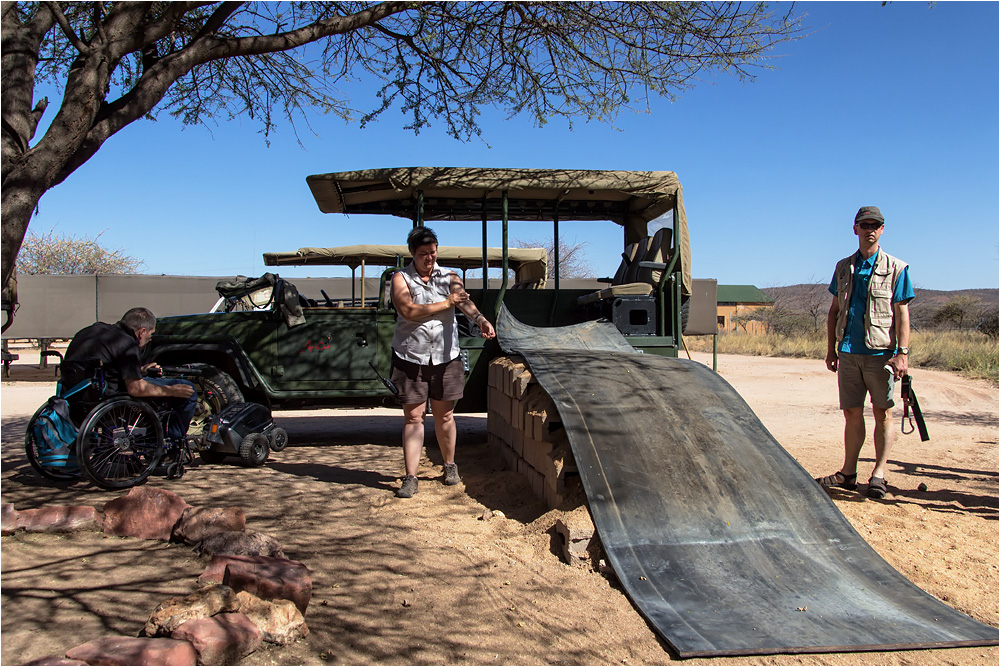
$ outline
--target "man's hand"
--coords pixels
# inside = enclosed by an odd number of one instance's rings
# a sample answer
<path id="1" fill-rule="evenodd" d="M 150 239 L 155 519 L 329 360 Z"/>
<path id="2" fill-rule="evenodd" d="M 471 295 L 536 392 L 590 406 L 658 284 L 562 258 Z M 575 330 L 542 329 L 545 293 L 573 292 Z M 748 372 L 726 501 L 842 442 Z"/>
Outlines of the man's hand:
<path id="1" fill-rule="evenodd" d="M 908 370 L 908 355 L 897 355 L 890 359 L 887 365 L 892 368 L 893 376 L 895 380 L 899 380 L 907 374 Z"/>
<path id="2" fill-rule="evenodd" d="M 171 385 L 166 388 L 174 390 L 177 397 L 186 399 L 196 393 L 194 386 L 185 383 L 181 384 Z"/>
<path id="3" fill-rule="evenodd" d="M 826 365 L 828 369 L 832 372 L 837 372 L 838 366 L 838 357 L 835 350 L 831 350 L 827 352 L 826 361 Z"/>

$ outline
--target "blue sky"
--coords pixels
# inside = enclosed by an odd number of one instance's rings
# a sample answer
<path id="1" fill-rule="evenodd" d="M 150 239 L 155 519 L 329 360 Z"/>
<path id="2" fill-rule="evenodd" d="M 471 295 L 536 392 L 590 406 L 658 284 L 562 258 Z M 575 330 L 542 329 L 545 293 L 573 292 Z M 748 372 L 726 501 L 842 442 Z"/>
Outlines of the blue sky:
<path id="1" fill-rule="evenodd" d="M 887 221 L 882 247 L 908 262 L 917 289 L 998 288 L 998 198 L 998 3 L 990 2 L 804 3 L 795 6 L 806 15 L 807 37 L 779 47 L 754 83 L 719 74 L 674 101 L 654 100 L 648 115 L 623 111 L 615 127 L 578 121 L 572 131 L 559 119 L 537 129 L 527 117 L 505 120 L 502 112 L 483 114 L 484 141 L 457 142 L 438 124 L 416 136 L 402 129 L 406 118 L 391 110 L 364 131 L 337 118 L 314 115 L 297 129 L 302 146 L 289 126 L 281 126 L 267 147 L 254 120 L 244 119 L 209 127 L 183 126 L 164 112 L 156 122 L 138 121 L 110 139 L 93 159 L 42 198 L 31 229 L 88 236 L 143 260 L 145 273 L 218 276 L 263 274 L 262 253 L 317 246 L 404 242 L 409 223 L 399 219 L 320 214 L 304 181 L 309 174 L 391 166 L 482 166 L 676 171 L 683 186 L 691 233 L 694 277 L 764 287 L 828 281 L 836 261 L 857 248 L 852 217 L 860 205 L 879 205 Z M 587 257 L 598 275 L 613 275 L 620 258 L 621 229 L 610 223 L 566 223 L 560 229 L 563 241 L 585 243 Z M 444 245 L 479 245 L 479 224 L 441 223 L 434 225 Z M 552 234 L 549 223 L 513 223 L 511 237 L 532 241 Z M 312 267 L 282 269 L 288 277 L 334 275 Z"/>

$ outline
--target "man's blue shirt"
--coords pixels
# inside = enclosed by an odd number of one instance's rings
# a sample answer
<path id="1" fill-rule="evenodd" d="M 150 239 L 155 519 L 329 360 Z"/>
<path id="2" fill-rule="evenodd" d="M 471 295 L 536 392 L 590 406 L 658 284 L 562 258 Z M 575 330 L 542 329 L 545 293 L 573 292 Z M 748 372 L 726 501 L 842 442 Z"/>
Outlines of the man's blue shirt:
<path id="1" fill-rule="evenodd" d="M 866 310 L 870 277 L 877 258 L 881 250 L 874 255 L 862 261 L 859 252 L 855 255 L 855 267 L 845 335 L 839 349 L 841 353 L 875 355 L 884 354 L 885 350 L 871 350 L 865 343 L 865 331 L 864 318 Z M 914 298 L 915 294 L 909 278 L 907 265 L 903 270 L 895 284 L 892 300 L 892 304 L 909 301 Z M 837 286 L 836 275 L 833 275 L 828 291 L 835 297 L 837 296 Z"/>

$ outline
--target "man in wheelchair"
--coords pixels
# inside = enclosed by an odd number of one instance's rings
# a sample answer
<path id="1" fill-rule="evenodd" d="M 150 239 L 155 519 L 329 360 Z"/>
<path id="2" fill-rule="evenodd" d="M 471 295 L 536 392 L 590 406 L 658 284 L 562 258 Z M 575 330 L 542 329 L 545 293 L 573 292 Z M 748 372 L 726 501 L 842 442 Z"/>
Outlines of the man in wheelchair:
<path id="1" fill-rule="evenodd" d="M 114 325 L 98 322 L 83 329 L 74 336 L 66 351 L 61 367 L 62 386 L 68 388 L 92 378 L 98 365 L 102 368 L 109 393 L 125 393 L 134 398 L 169 399 L 169 407 L 175 419 L 169 419 L 166 437 L 175 440 L 183 439 L 196 408 L 197 397 L 194 385 L 186 380 L 174 378 L 144 377 L 144 372 L 159 372 L 158 364 L 141 365 L 141 350 L 149 341 L 155 331 L 156 319 L 152 312 L 145 308 L 137 307 L 129 310 Z M 82 400 L 70 402 L 70 414 L 78 425 L 100 396 L 83 396 Z"/>

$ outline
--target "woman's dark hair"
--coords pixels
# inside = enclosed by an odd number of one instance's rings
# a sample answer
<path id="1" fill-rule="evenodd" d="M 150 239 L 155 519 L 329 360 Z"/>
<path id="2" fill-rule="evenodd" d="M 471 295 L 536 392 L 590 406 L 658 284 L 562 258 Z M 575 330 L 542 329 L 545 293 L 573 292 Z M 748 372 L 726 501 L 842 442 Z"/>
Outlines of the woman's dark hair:
<path id="1" fill-rule="evenodd" d="M 414 254 L 417 248 L 424 245 L 433 244 L 438 245 L 438 238 L 432 229 L 420 226 L 412 229 L 409 233 L 407 239 L 407 245 L 411 255 Z"/>

